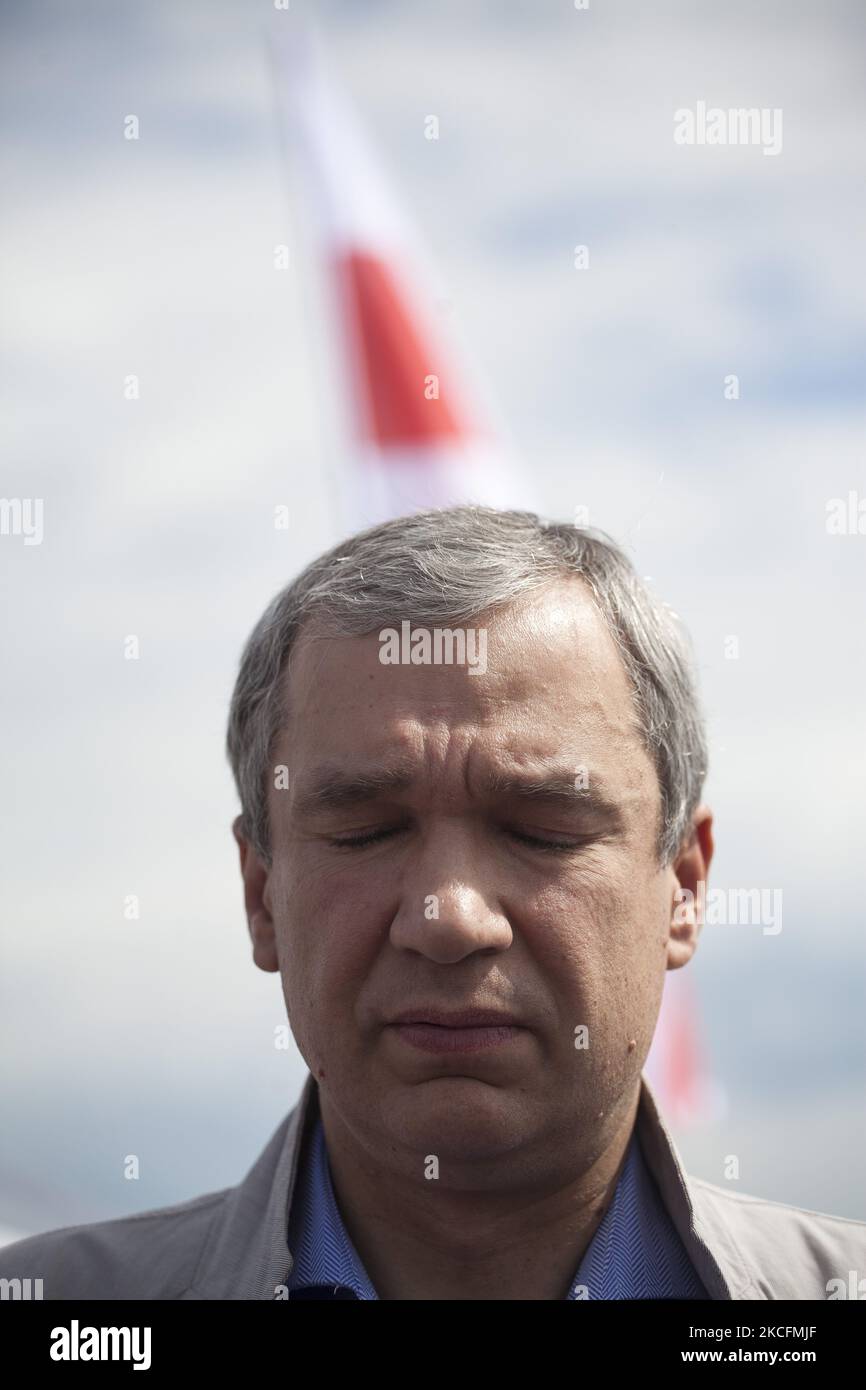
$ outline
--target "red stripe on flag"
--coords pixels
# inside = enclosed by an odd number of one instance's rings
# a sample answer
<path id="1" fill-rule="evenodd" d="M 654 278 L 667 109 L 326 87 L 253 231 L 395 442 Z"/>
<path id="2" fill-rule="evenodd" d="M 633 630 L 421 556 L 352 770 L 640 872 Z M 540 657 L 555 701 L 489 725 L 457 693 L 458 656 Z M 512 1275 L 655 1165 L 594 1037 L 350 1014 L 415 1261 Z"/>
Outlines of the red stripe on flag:
<path id="1" fill-rule="evenodd" d="M 677 1107 L 686 1110 L 696 1108 L 699 1102 L 699 1085 L 701 1070 L 698 1060 L 698 1038 L 691 991 L 681 990 L 675 1000 L 668 1046 L 668 1084 Z"/>
<path id="2" fill-rule="evenodd" d="M 338 259 L 337 276 L 343 287 L 356 331 L 355 365 L 362 402 L 360 427 L 364 437 L 382 448 L 419 445 L 463 438 L 465 431 L 441 393 L 442 381 L 438 363 L 432 362 L 389 268 L 375 256 L 354 252 Z M 440 396 L 428 399 L 425 393 L 425 380 L 432 373 L 439 378 Z"/>

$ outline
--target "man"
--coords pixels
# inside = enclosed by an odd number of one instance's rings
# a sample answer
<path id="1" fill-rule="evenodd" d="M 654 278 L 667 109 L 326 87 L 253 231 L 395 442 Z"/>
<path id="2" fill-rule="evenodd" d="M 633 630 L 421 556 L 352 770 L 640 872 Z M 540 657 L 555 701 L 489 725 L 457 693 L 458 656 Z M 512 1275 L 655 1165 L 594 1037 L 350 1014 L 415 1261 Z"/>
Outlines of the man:
<path id="1" fill-rule="evenodd" d="M 866 1224 L 768 1202 L 687 1177 L 641 1073 L 659 1013 L 665 971 L 688 964 L 700 934 L 695 905 L 713 856 L 712 815 L 701 799 L 707 752 L 686 643 L 673 615 L 641 586 L 624 555 L 603 534 L 543 523 L 534 514 L 462 506 L 377 525 L 316 560 L 270 604 L 246 645 L 232 703 L 227 745 L 243 809 L 235 824 L 254 963 L 280 975 L 292 1033 L 310 1071 L 301 1096 L 241 1185 L 151 1213 L 37 1236 L 0 1251 L 0 1275 L 44 1280 L 44 1297 L 461 1299 L 826 1299 L 866 1265 Z"/>

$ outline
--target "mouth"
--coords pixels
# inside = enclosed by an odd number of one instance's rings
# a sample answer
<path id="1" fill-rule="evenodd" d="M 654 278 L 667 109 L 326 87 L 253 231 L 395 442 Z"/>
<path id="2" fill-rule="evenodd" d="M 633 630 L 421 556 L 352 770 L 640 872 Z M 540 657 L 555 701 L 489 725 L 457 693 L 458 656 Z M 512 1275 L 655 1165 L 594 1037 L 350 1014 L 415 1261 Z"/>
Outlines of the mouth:
<path id="1" fill-rule="evenodd" d="M 389 1028 L 404 1044 L 424 1051 L 438 1053 L 462 1053 L 506 1046 L 517 1040 L 525 1030 L 512 1015 L 503 1012 L 478 1010 L 449 1013 L 440 1010 L 424 1010 L 407 1011 L 389 1024 Z"/>
<path id="2" fill-rule="evenodd" d="M 480 1009 L 473 1009 L 450 1011 L 433 1007 L 419 1006 L 414 1008 L 407 1009 L 396 1015 L 390 1020 L 390 1024 L 429 1024 L 448 1028 L 521 1027 L 521 1021 L 513 1014 L 506 1010 Z"/>

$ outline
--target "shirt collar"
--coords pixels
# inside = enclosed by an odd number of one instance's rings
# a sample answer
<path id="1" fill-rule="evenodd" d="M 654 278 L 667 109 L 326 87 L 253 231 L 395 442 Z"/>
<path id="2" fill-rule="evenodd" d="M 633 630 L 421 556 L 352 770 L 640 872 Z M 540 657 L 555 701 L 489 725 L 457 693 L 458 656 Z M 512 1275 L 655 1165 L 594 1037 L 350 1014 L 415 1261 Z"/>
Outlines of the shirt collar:
<path id="1" fill-rule="evenodd" d="M 295 1259 L 289 1286 L 292 1290 L 311 1285 L 350 1288 L 357 1299 L 376 1300 L 378 1296 L 342 1220 L 333 1188 L 321 1115 L 316 1115 L 293 1204 L 290 1231 L 290 1245 Z"/>
<path id="2" fill-rule="evenodd" d="M 677 1298 L 704 1299 L 707 1294 L 691 1262 L 681 1239 L 666 1210 L 643 1156 L 636 1127 L 628 1143 L 625 1159 L 612 1199 L 582 1258 L 568 1296 L 571 1300 Z"/>

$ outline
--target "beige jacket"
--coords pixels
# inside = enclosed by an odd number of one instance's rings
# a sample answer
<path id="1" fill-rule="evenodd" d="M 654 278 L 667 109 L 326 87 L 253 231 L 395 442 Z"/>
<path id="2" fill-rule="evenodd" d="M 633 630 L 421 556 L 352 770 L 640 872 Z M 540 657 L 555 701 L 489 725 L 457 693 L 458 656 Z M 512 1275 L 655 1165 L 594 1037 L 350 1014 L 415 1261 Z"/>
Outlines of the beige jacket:
<path id="1" fill-rule="evenodd" d="M 40 1296 L 49 1299 L 233 1300 L 282 1298 L 293 1261 L 286 1237 L 302 1144 L 317 1110 L 317 1083 L 309 1072 L 299 1099 L 240 1184 L 178 1204 L 128 1217 L 65 1228 L 25 1239 L 0 1249 L 0 1298 Z M 643 1151 L 671 1218 L 706 1289 L 717 1300 L 804 1300 L 855 1297 L 866 1272 L 866 1222 L 835 1217 L 745 1195 L 687 1176 L 644 1077 L 636 1122 Z M 858 1297 L 866 1297 L 866 1282 Z"/>

